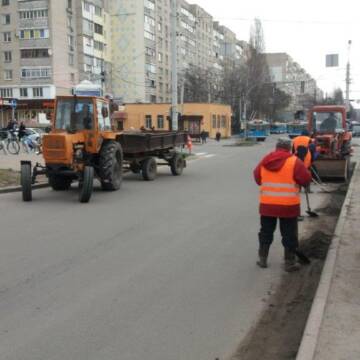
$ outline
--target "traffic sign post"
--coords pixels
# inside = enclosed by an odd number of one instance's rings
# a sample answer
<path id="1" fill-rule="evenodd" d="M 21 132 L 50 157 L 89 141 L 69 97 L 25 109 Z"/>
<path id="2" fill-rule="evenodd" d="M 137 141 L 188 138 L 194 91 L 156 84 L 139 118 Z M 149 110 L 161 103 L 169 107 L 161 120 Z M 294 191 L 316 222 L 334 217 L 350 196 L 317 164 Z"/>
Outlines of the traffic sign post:
<path id="1" fill-rule="evenodd" d="M 12 109 L 12 120 L 15 121 L 15 110 L 17 106 L 17 102 L 16 99 L 12 99 L 10 102 L 10 105 Z"/>

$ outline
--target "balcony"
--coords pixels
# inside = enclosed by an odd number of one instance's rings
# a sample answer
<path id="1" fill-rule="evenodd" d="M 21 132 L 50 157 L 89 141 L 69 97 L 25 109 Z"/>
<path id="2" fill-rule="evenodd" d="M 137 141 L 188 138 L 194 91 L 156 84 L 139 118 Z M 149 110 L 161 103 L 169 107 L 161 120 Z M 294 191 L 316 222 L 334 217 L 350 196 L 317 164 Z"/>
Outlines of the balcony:
<path id="1" fill-rule="evenodd" d="M 18 2 L 18 9 L 19 11 L 24 10 L 32 10 L 48 8 L 49 6 L 49 1 L 47 0 L 35 0 L 37 1 L 22 2 Z"/>

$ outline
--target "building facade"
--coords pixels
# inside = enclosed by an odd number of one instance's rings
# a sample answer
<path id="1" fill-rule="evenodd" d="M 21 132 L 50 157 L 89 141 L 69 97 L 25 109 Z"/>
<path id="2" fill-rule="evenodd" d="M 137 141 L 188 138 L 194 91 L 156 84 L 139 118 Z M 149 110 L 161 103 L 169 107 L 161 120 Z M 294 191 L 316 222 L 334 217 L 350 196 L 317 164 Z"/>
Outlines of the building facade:
<path id="1" fill-rule="evenodd" d="M 271 79 L 271 81 L 275 83 L 278 88 L 291 96 L 291 102 L 286 110 L 284 110 L 282 116 L 284 120 L 292 120 L 297 112 L 304 112 L 322 97 L 322 91 L 318 88 L 316 80 L 311 77 L 305 70 L 286 53 L 267 53 L 266 57 L 269 68 Z"/>
<path id="2" fill-rule="evenodd" d="M 141 102 L 162 103 L 171 101 L 171 11 L 170 0 L 111 0 L 113 57 L 112 82 L 114 97 L 125 103 L 132 102 Z M 184 75 L 191 64 L 204 70 L 212 69 L 220 72 L 223 68 L 224 61 L 240 59 L 242 52 L 241 46 L 234 33 L 229 29 L 214 22 L 213 16 L 197 5 L 191 4 L 184 0 L 177 0 L 177 51 L 180 94 Z"/>
<path id="3" fill-rule="evenodd" d="M 231 118 L 232 114 L 230 106 L 219 104 L 186 103 L 181 106 L 181 115 L 179 121 L 179 129 L 188 131 L 192 135 L 196 137 L 204 130 L 211 138 L 215 138 L 217 132 L 221 133 L 222 137 L 226 138 L 231 136 Z M 171 103 L 167 104 L 126 104 L 124 111 L 127 117 L 121 120 L 123 123 L 118 127 L 127 130 L 137 130 L 141 128 L 160 130 L 170 130 L 170 111 Z"/>
<path id="4" fill-rule="evenodd" d="M 110 67 L 111 54 L 110 41 L 110 30 L 107 26 L 106 3 L 102 0 L 0 0 L 0 98 L 7 99 L 16 99 L 17 104 L 15 114 L 16 118 L 20 121 L 31 122 L 42 121 L 46 119 L 46 114 L 50 112 L 56 95 L 69 95 L 77 83 L 83 80 L 90 80 L 103 84 L 105 90 L 111 88 L 111 83 L 104 82 L 101 73 Z M 3 104 L 0 108 L 0 127 L 4 125 L 13 114 L 8 106 Z"/>

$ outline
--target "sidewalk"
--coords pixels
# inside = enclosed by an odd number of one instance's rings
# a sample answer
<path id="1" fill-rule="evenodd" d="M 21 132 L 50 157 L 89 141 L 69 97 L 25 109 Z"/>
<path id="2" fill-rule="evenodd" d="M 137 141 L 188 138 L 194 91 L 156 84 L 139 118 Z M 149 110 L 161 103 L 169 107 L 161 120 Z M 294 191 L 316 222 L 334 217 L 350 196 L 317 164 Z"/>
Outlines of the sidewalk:
<path id="1" fill-rule="evenodd" d="M 343 360 L 360 359 L 360 240 L 359 229 L 360 207 L 360 167 L 358 167 L 354 177 L 354 185 L 346 212 L 346 216 L 341 233 L 336 263 L 333 275 L 329 294 L 322 323 L 320 329 L 320 333 L 314 359 L 319 360 Z"/>
<path id="2" fill-rule="evenodd" d="M 17 155 L 9 155 L 11 154 L 6 155 L 0 154 L 0 169 L 11 169 L 15 171 L 20 171 L 20 161 L 23 160 L 30 160 L 34 165 L 36 162 L 43 163 L 43 158 L 41 154 L 40 155 L 32 154 L 21 153 Z"/>
<path id="3" fill-rule="evenodd" d="M 355 170 L 352 180 L 329 252 L 317 292 L 298 353 L 297 360 L 355 360 L 360 359 L 360 235 L 359 230 L 360 206 L 360 166 L 358 165 Z"/>

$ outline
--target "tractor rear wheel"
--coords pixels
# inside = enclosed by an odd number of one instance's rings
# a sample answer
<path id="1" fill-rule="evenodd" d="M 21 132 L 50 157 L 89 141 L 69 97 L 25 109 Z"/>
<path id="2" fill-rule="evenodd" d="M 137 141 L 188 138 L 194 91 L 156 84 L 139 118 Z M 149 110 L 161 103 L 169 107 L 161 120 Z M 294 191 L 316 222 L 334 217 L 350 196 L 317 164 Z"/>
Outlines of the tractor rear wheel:
<path id="1" fill-rule="evenodd" d="M 114 141 L 107 141 L 103 146 L 100 153 L 99 170 L 99 174 L 101 182 L 102 189 L 106 191 L 114 191 L 120 189 L 122 182 L 122 169 L 123 155 L 122 151 L 121 146 L 118 142 Z"/>
<path id="2" fill-rule="evenodd" d="M 170 167 L 172 175 L 176 176 L 180 176 L 182 173 L 185 165 L 185 161 L 182 155 L 178 153 L 175 153 L 173 157 L 171 158 L 170 163 Z"/>
<path id="3" fill-rule="evenodd" d="M 93 191 L 94 169 L 94 168 L 89 166 L 85 166 L 82 180 L 80 183 L 80 187 L 79 200 L 81 203 L 85 203 L 89 202 L 90 199 Z"/>
<path id="4" fill-rule="evenodd" d="M 142 162 L 142 175 L 145 181 L 152 181 L 156 178 L 157 168 L 157 164 L 155 159 L 151 157 L 147 158 Z"/>
<path id="5" fill-rule="evenodd" d="M 56 191 L 64 191 L 69 189 L 71 185 L 72 181 L 71 179 L 61 176 L 51 175 L 53 176 L 49 176 L 49 184 L 55 192 Z"/>
<path id="6" fill-rule="evenodd" d="M 26 163 L 27 164 L 21 164 L 21 177 L 22 197 L 23 201 L 26 202 L 32 201 L 32 182 L 31 169 L 31 165 Z"/>

